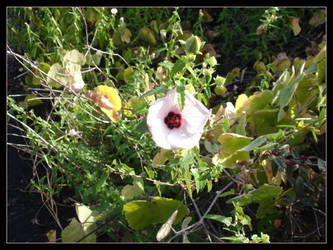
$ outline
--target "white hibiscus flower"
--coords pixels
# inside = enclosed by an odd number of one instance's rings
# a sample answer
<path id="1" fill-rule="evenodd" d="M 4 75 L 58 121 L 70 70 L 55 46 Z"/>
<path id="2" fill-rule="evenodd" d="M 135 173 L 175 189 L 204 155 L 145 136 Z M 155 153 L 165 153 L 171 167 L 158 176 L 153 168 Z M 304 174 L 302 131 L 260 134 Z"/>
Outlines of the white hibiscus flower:
<path id="1" fill-rule="evenodd" d="M 203 132 L 203 129 L 209 117 L 209 111 L 205 106 L 186 91 L 185 92 L 185 102 L 183 110 L 181 112 L 178 102 L 176 89 L 168 91 L 164 97 L 156 101 L 149 109 L 147 119 L 147 123 L 149 130 L 152 134 L 152 138 L 159 147 L 170 150 L 181 148 L 182 149 L 189 149 L 197 145 Z"/>

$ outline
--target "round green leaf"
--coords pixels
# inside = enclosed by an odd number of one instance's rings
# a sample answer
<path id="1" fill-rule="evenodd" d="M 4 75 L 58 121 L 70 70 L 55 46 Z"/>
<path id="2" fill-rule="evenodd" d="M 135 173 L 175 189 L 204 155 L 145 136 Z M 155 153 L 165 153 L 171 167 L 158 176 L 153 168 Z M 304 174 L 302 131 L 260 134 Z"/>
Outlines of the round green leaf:
<path id="1" fill-rule="evenodd" d="M 130 227 L 136 230 L 142 229 L 152 224 L 165 223 L 175 210 L 178 209 L 178 213 L 176 218 L 173 224 L 178 224 L 189 212 L 188 208 L 179 201 L 167 198 L 159 197 L 154 197 L 152 201 L 138 200 L 130 202 L 124 205 L 123 210 L 125 213 L 126 220 L 127 220 Z"/>

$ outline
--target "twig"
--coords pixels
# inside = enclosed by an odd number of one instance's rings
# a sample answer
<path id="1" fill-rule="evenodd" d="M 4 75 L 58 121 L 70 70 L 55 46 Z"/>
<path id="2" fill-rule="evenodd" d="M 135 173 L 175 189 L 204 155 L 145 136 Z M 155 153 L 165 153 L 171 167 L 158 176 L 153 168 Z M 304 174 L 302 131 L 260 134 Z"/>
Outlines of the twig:
<path id="1" fill-rule="evenodd" d="M 201 216 L 199 221 L 177 232 L 170 238 L 168 242 L 170 242 L 175 238 L 182 234 L 190 229 L 196 230 L 195 229 L 195 228 L 200 226 L 203 225 L 203 221 L 205 216 L 209 213 L 216 201 L 223 192 L 233 184 L 233 181 L 230 181 L 225 187 L 219 191 L 217 191 L 215 196 L 213 200 L 210 205 L 206 211 L 203 216 Z M 210 231 L 209 233 L 211 234 Z M 195 204 L 194 202 L 193 204 Z M 196 205 L 195 206 L 196 208 Z M 199 213 L 200 215 L 200 212 Z"/>
<path id="2" fill-rule="evenodd" d="M 318 228 L 317 228 L 313 231 L 303 236 L 293 236 L 293 238 L 300 238 L 304 239 L 309 237 L 314 234 L 326 225 L 324 224 L 323 224 Z"/>
<path id="3" fill-rule="evenodd" d="M 93 47 L 89 45 L 88 45 L 84 48 L 91 49 L 97 52 L 101 52 L 101 53 L 113 56 L 117 56 L 123 60 L 127 66 L 127 67 L 131 67 L 130 66 L 127 62 L 123 57 L 116 53 L 111 52 L 113 53 L 102 51 Z"/>
<path id="4" fill-rule="evenodd" d="M 214 199 L 207 210 L 206 211 L 204 215 L 202 216 L 205 217 L 207 215 L 215 203 L 216 201 L 223 192 L 233 184 L 232 180 L 231 182 L 230 182 L 221 190 L 216 192 L 216 195 Z"/>
<path id="5" fill-rule="evenodd" d="M 203 217 L 201 215 L 199 208 L 198 208 L 194 199 L 192 199 L 192 202 L 198 215 L 200 219 L 199 221 L 200 221 L 204 229 L 209 241 L 211 242 L 211 240 L 209 232 L 204 222 L 203 221 Z M 186 190 L 188 196 L 190 197 L 190 193 L 189 195 L 188 190 Z"/>

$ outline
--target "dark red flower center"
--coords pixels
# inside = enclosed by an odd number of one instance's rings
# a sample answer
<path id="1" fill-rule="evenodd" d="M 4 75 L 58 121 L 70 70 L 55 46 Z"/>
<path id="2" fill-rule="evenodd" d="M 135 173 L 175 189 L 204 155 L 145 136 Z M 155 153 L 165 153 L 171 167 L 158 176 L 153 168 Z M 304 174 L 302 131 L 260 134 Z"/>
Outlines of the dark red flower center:
<path id="1" fill-rule="evenodd" d="M 164 119 L 165 124 L 167 125 L 169 129 L 178 128 L 181 126 L 181 114 L 177 114 L 173 112 L 169 112 L 167 116 Z"/>

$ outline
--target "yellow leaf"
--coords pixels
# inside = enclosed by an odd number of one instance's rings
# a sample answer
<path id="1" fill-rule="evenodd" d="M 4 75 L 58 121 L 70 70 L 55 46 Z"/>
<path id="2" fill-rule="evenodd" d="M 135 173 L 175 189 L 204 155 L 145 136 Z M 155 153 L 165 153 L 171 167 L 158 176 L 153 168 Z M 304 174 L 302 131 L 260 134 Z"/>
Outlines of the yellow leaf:
<path id="1" fill-rule="evenodd" d="M 109 109 L 101 108 L 102 111 L 114 122 L 120 121 L 119 120 L 120 118 L 117 111 L 119 111 L 121 108 L 121 100 L 118 93 L 118 90 L 114 88 L 104 85 L 98 85 L 96 89 L 98 94 L 106 95 L 108 98 L 108 99 L 113 106 L 114 107 L 113 109 Z"/>
<path id="2" fill-rule="evenodd" d="M 239 95 L 237 99 L 235 105 L 235 107 L 237 114 L 240 110 L 241 112 L 241 109 L 248 100 L 248 98 L 246 94 L 243 94 Z"/>
<path id="3" fill-rule="evenodd" d="M 88 207 L 84 205 L 79 203 L 75 203 L 75 207 L 77 215 L 78 218 L 82 225 L 83 230 L 86 232 L 89 226 L 96 222 L 94 221 L 96 220 L 92 210 Z"/>
<path id="4" fill-rule="evenodd" d="M 299 25 L 299 19 L 293 16 L 290 16 L 290 22 L 291 22 L 290 26 L 292 29 L 294 33 L 294 36 L 296 36 L 300 33 L 301 29 L 301 27 Z"/>

